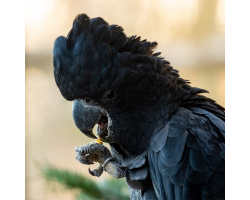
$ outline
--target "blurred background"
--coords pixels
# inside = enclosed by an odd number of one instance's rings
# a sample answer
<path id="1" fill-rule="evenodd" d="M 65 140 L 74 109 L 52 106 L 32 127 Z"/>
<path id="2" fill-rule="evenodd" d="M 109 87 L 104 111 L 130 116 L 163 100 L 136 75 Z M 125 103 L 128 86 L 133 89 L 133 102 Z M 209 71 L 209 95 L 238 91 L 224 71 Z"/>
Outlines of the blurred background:
<path id="1" fill-rule="evenodd" d="M 137 35 L 144 39 L 159 42 L 156 51 L 162 52 L 162 56 L 169 60 L 174 68 L 179 70 L 182 78 L 191 80 L 191 85 L 206 89 L 210 92 L 207 96 L 214 99 L 223 106 L 225 105 L 225 12 L 225 0 L 154 0 L 76 0 L 72 1 L 60 0 L 26 0 L 26 25 L 25 38 L 26 52 L 25 58 L 26 68 L 26 193 L 26 200 L 50 200 L 54 199 L 69 200 L 74 199 L 74 192 L 66 190 L 61 186 L 56 184 L 48 184 L 41 175 L 39 169 L 39 164 L 50 163 L 57 167 L 67 169 L 87 175 L 95 181 L 107 178 L 106 172 L 100 179 L 90 177 L 87 170 L 88 166 L 83 165 L 76 161 L 74 148 L 93 141 L 85 136 L 75 127 L 71 113 L 71 102 L 66 101 L 61 95 L 54 81 L 53 72 L 52 53 L 54 40 L 60 35 L 67 36 L 76 15 L 85 12 L 90 18 L 101 17 L 110 24 L 117 24 L 123 27 L 127 36 Z"/>

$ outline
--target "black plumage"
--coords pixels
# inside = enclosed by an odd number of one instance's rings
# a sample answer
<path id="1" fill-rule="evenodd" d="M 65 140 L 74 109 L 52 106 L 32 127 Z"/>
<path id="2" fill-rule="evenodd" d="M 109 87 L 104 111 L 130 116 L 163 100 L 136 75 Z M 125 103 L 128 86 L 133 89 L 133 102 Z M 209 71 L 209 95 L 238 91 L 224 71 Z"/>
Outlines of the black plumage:
<path id="1" fill-rule="evenodd" d="M 110 25 L 100 17 L 91 19 L 85 13 L 76 17 L 67 38 L 62 36 L 56 39 L 53 52 L 54 75 L 56 83 L 63 97 L 68 100 L 74 100 L 73 112 L 76 125 L 82 132 L 90 137 L 95 137 L 92 133 L 92 129 L 95 124 L 105 120 L 108 125 L 106 136 L 98 133 L 102 140 L 109 143 L 111 147 L 112 156 L 116 158 L 119 164 L 127 167 L 126 178 L 129 187 L 131 199 L 225 199 L 225 118 L 224 109 L 213 100 L 200 94 L 208 91 L 195 87 L 191 87 L 188 80 L 180 78 L 178 71 L 173 68 L 168 61 L 161 57 L 159 52 L 153 53 L 157 43 L 143 40 L 136 36 L 127 37 L 119 25 Z"/>

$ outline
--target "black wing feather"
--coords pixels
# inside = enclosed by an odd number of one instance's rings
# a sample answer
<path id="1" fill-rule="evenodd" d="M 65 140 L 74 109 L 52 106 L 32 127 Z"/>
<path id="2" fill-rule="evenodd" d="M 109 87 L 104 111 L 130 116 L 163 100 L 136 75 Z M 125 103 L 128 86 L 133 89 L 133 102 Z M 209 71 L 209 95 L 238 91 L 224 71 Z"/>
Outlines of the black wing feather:
<path id="1" fill-rule="evenodd" d="M 158 199 L 215 199 L 217 198 L 224 199 L 225 175 L 225 162 L 224 158 L 225 150 L 224 138 L 225 134 L 224 121 L 218 117 L 206 110 L 199 108 L 192 107 L 192 109 L 180 108 L 178 110 L 172 117 L 163 129 L 158 132 L 152 139 L 148 151 L 148 160 L 150 175 L 152 180 L 156 195 Z"/>
<path id="2" fill-rule="evenodd" d="M 157 152 L 162 149 L 163 146 L 165 145 L 167 137 L 166 136 L 167 133 L 169 133 L 168 128 L 169 130 L 169 124 L 167 124 L 164 128 L 160 130 L 160 132 L 153 137 L 151 141 L 151 146 L 153 151 L 156 152 Z"/>
<path id="3" fill-rule="evenodd" d="M 187 135 L 188 135 L 188 133 L 187 131 L 183 133 L 183 134 L 176 137 L 168 137 L 165 145 L 161 150 L 159 154 L 160 154 L 160 158 L 162 159 L 162 162 L 168 166 L 172 166 L 177 164 L 181 159 L 183 154 L 184 149 Z M 176 148 L 177 147 L 179 148 Z"/>
<path id="4" fill-rule="evenodd" d="M 201 172 L 205 172 L 209 170 L 209 167 L 200 150 L 190 149 L 190 164 L 192 168 L 196 171 Z"/>

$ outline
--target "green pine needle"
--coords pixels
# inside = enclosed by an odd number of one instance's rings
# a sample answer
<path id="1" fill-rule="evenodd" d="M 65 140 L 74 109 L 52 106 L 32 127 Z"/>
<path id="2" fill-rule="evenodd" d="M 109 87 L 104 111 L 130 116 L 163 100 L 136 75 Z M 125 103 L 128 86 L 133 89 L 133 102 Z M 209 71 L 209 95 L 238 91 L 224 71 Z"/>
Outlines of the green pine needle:
<path id="1" fill-rule="evenodd" d="M 102 181 L 97 183 L 86 177 L 78 173 L 63 169 L 59 169 L 53 166 L 49 165 L 40 169 L 42 173 L 46 180 L 51 181 L 55 181 L 65 186 L 69 189 L 79 189 L 80 193 L 76 197 L 77 200 L 107 200 L 105 199 L 114 200 L 129 200 L 129 193 L 128 188 L 124 180 L 125 179 L 117 179 L 113 178 Z"/>

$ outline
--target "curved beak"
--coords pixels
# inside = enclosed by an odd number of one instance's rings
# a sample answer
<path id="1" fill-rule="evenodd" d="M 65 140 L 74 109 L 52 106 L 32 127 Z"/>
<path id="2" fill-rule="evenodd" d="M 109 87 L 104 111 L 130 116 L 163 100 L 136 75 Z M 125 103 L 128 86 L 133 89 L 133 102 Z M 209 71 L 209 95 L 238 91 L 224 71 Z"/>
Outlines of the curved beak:
<path id="1" fill-rule="evenodd" d="M 75 123 L 77 127 L 82 133 L 91 138 L 97 139 L 96 137 L 93 133 L 93 131 L 92 131 L 96 123 L 97 123 L 101 116 L 101 111 L 99 107 L 90 105 L 83 101 L 78 99 L 76 99 L 73 101 L 72 110 L 73 118 Z"/>

